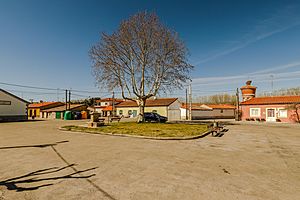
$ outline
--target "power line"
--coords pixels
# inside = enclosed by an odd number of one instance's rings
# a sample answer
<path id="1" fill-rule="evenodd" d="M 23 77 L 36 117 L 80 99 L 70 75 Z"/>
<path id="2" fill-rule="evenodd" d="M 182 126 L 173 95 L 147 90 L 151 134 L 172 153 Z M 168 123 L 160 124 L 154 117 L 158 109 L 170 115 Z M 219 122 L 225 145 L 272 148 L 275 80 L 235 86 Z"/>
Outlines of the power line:
<path id="1" fill-rule="evenodd" d="M 54 88 L 50 88 L 40 87 L 30 86 L 15 84 L 0 82 L 0 84 L 5 85 L 18 87 L 29 88 L 34 89 L 49 90 L 53 90 L 57 91 L 58 90 L 64 91 L 64 89 L 55 88 L 55 89 Z"/>
<path id="2" fill-rule="evenodd" d="M 18 90 L 6 89 L 11 92 L 26 93 L 31 94 L 44 95 L 57 94 L 57 93 L 47 92 L 40 92 L 28 91 L 24 91 Z M 62 93 L 58 93 L 59 94 L 64 94 Z"/>

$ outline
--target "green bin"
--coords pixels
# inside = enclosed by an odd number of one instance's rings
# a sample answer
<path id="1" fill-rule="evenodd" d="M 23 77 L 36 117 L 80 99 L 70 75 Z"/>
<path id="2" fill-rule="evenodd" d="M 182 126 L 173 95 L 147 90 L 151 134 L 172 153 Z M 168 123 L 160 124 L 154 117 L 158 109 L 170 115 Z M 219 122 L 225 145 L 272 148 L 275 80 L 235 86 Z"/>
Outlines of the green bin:
<path id="1" fill-rule="evenodd" d="M 64 115 L 64 120 L 72 120 L 73 118 L 72 112 L 70 111 L 66 111 Z"/>
<path id="2" fill-rule="evenodd" d="M 61 112 L 56 112 L 56 119 L 61 119 Z"/>

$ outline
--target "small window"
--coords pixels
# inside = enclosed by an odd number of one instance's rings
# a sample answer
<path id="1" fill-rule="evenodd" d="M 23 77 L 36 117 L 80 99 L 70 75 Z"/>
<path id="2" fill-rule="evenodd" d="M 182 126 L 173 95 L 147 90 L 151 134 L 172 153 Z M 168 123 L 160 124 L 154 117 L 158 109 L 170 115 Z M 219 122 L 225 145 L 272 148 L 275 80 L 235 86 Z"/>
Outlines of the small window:
<path id="1" fill-rule="evenodd" d="M 157 110 L 152 110 L 153 113 L 157 113 Z"/>
<path id="2" fill-rule="evenodd" d="M 260 117 L 260 108 L 250 108 L 250 117 Z"/>
<path id="3" fill-rule="evenodd" d="M 123 115 L 123 110 L 119 110 L 119 115 Z"/>
<path id="4" fill-rule="evenodd" d="M 11 101 L 1 100 L 0 101 L 0 105 L 11 105 Z"/>
<path id="5" fill-rule="evenodd" d="M 136 117 L 137 115 L 137 110 L 133 110 L 133 117 Z"/>
<path id="6" fill-rule="evenodd" d="M 132 110 L 128 110 L 128 115 L 132 115 Z"/>
<path id="7" fill-rule="evenodd" d="M 222 110 L 221 108 L 220 113 L 223 113 L 223 109 Z"/>
<path id="8" fill-rule="evenodd" d="M 287 109 L 279 109 L 278 112 L 278 117 L 283 118 L 287 118 Z"/>

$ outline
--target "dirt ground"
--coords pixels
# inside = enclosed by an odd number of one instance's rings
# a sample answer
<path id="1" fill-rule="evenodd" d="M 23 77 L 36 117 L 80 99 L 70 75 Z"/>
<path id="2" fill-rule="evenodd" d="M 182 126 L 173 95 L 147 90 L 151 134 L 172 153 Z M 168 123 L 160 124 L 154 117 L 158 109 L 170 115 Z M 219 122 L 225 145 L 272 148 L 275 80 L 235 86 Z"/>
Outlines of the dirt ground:
<path id="1" fill-rule="evenodd" d="M 300 126 L 276 126 L 234 125 L 228 126 L 229 130 L 223 137 L 214 137 L 208 136 L 197 140 L 181 141 L 160 141 L 111 136 L 94 135 L 79 133 L 61 132 L 57 128 L 63 125 L 78 124 L 83 122 L 49 120 L 45 121 L 13 123 L 0 123 L 0 200 L 37 199 L 108 199 L 112 200 L 119 199 L 151 200 L 156 199 L 217 199 L 256 199 L 282 199 L 287 200 L 300 199 Z"/>

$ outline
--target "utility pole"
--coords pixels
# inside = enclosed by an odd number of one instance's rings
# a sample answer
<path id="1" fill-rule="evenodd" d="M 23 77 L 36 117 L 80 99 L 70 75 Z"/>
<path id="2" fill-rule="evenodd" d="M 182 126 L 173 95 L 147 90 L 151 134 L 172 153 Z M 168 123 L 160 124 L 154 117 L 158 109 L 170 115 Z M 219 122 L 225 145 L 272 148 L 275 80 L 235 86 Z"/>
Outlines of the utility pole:
<path id="1" fill-rule="evenodd" d="M 68 100 L 68 90 L 65 90 L 65 105 L 66 107 L 65 109 L 67 112 L 68 108 L 68 104 L 67 106 Z"/>
<path id="2" fill-rule="evenodd" d="M 190 81 L 189 88 L 189 120 L 192 120 L 192 88 L 191 83 Z"/>
<path id="3" fill-rule="evenodd" d="M 59 88 L 57 88 L 57 102 L 59 102 Z"/>
<path id="4" fill-rule="evenodd" d="M 71 90 L 69 90 L 69 109 L 70 111 L 71 98 Z"/>
<path id="5" fill-rule="evenodd" d="M 186 89 L 186 97 L 185 108 L 186 114 L 185 112 L 186 117 L 185 117 L 187 121 L 188 119 L 188 89 Z"/>
<path id="6" fill-rule="evenodd" d="M 115 98 L 114 95 L 115 97 L 114 92 L 113 90 L 112 97 L 112 117 L 116 116 L 115 115 Z"/>
<path id="7" fill-rule="evenodd" d="M 235 120 L 237 121 L 241 120 L 239 118 L 239 90 L 237 87 L 236 94 L 236 115 Z"/>
<path id="8" fill-rule="evenodd" d="M 271 74 L 270 76 L 271 78 L 271 83 L 272 95 L 273 97 L 273 81 L 274 75 Z"/>

